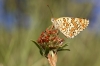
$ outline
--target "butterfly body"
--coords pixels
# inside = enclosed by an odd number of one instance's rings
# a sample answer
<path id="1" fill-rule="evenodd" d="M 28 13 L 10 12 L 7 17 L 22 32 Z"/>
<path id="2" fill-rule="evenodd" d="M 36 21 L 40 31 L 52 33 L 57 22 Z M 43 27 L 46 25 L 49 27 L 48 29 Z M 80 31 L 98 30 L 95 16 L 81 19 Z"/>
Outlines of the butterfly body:
<path id="1" fill-rule="evenodd" d="M 81 32 L 79 31 L 82 31 L 88 26 L 89 22 L 89 20 L 82 18 L 78 18 L 66 17 L 62 17 L 60 18 L 51 18 L 51 20 L 56 30 L 57 29 L 61 31 L 59 32 L 61 32 L 68 38 L 75 38 L 73 37 L 77 35 Z"/>

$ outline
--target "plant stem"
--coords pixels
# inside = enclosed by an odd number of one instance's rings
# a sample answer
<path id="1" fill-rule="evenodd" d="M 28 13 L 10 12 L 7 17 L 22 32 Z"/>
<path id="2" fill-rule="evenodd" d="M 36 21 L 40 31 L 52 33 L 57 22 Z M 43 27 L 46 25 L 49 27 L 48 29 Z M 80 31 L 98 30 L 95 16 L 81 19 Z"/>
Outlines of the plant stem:
<path id="1" fill-rule="evenodd" d="M 57 58 L 57 53 L 52 51 L 49 51 L 48 56 L 47 54 L 48 61 L 50 65 L 51 66 L 56 66 Z"/>

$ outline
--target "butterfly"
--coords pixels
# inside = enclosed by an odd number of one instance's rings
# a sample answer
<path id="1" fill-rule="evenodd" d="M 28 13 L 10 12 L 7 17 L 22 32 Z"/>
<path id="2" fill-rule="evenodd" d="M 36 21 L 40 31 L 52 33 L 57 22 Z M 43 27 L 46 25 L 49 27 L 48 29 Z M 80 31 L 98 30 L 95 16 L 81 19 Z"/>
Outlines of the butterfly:
<path id="1" fill-rule="evenodd" d="M 62 17 L 60 18 L 51 18 L 51 23 L 52 21 L 53 25 L 55 28 L 56 29 L 60 30 L 60 32 L 64 34 L 67 38 L 74 38 L 76 36 L 88 26 L 89 22 L 90 21 L 84 18 L 78 18 L 66 17 Z"/>

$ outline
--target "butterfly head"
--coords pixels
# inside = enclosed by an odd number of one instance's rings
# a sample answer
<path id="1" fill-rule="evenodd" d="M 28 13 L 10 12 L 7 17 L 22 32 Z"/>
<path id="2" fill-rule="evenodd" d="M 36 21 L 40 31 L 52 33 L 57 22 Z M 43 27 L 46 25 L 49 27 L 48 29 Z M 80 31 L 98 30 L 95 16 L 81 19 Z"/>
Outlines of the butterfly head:
<path id="1" fill-rule="evenodd" d="M 51 21 L 56 29 L 58 28 L 58 27 L 57 23 L 56 18 L 51 18 Z"/>
<path id="2" fill-rule="evenodd" d="M 51 18 L 51 22 L 54 23 L 55 22 L 55 18 Z"/>
<path id="3" fill-rule="evenodd" d="M 51 18 L 51 21 L 55 27 L 56 21 L 56 19 L 55 18 Z"/>

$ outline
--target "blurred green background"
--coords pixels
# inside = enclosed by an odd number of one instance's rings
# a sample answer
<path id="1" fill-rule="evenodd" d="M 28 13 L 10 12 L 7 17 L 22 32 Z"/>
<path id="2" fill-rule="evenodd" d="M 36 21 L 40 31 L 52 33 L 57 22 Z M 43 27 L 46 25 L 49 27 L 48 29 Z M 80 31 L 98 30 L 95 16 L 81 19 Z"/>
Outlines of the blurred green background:
<path id="1" fill-rule="evenodd" d="M 58 52 L 58 59 L 57 66 L 100 66 L 100 29 L 99 31 L 100 25 L 100 20 L 98 16 L 100 16 L 100 4 L 98 0 L 62 0 L 0 0 L 0 66 L 49 66 L 47 59 L 39 54 L 39 50 L 35 45 L 35 44 L 31 42 L 31 40 L 35 40 L 36 41 L 41 33 L 43 31 L 49 26 L 53 23 L 51 23 L 51 18 L 52 16 L 49 9 L 48 9 L 47 5 L 49 5 L 53 13 L 54 17 L 58 18 L 59 17 L 77 17 L 86 18 L 90 20 L 90 24 L 89 25 L 86 29 L 73 39 L 67 39 L 61 34 L 60 36 L 66 39 L 65 43 L 68 43 L 69 46 L 65 48 L 69 48 L 71 51 Z"/>

